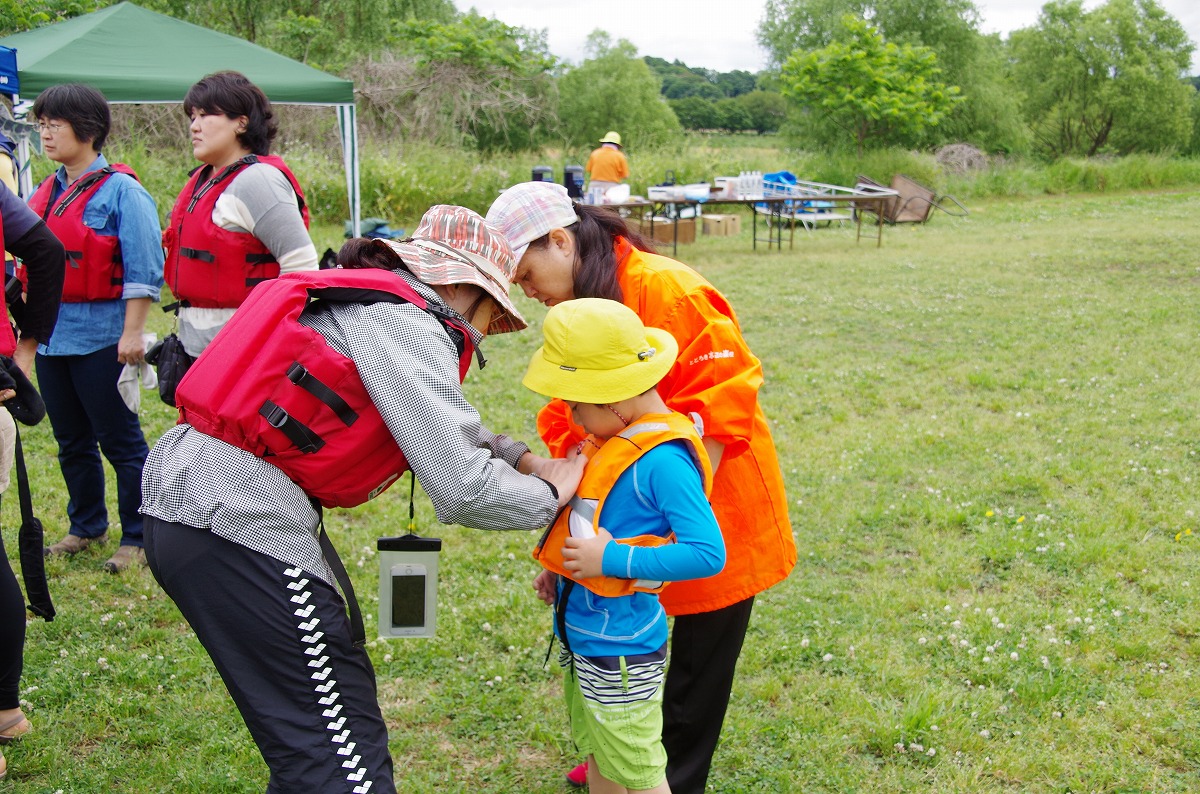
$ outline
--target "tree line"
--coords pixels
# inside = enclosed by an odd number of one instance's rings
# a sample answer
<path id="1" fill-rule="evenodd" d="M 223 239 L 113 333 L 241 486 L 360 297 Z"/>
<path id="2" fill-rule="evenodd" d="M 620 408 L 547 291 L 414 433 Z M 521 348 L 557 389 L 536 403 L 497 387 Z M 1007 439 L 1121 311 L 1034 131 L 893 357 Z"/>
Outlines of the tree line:
<path id="1" fill-rule="evenodd" d="M 1088 11 L 1081 0 L 1049 0 L 1035 23 L 1004 38 L 980 33 L 980 13 L 971 0 L 768 0 L 757 34 L 769 57 L 767 68 L 755 75 L 741 70 L 724 73 L 638 54 L 634 45 L 597 29 L 589 38 L 582 63 L 568 64 L 549 53 L 546 32 L 513 27 L 471 12 L 459 13 L 450 0 L 139 0 L 142 6 L 256 42 L 313 66 L 354 80 L 367 136 L 453 145 L 485 152 L 535 150 L 549 145 L 582 146 L 607 129 L 620 129 L 631 147 L 664 144 L 684 129 L 779 133 L 804 148 L 931 147 L 965 141 L 987 151 L 1038 155 L 1048 158 L 1143 152 L 1200 153 L 1200 78 L 1187 77 L 1194 47 L 1180 24 L 1153 0 L 1109 0 Z M 40 26 L 108 6 L 115 0 L 0 0 L 0 35 Z"/>

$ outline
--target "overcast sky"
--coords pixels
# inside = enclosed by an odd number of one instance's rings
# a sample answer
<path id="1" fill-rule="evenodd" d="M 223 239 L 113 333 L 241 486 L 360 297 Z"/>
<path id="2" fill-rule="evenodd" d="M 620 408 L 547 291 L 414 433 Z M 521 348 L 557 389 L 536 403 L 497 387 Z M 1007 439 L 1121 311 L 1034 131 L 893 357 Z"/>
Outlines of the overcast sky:
<path id="1" fill-rule="evenodd" d="M 586 37 L 594 30 L 603 29 L 615 39 L 627 39 L 637 47 L 640 54 L 723 72 L 741 69 L 754 73 L 766 67 L 766 56 L 756 41 L 756 31 L 763 14 L 764 0 L 516 0 L 454 0 L 461 11 L 473 7 L 483 15 L 496 18 L 511 26 L 548 30 L 549 49 L 557 56 L 574 63 L 580 62 Z M 981 32 L 1006 34 L 1012 30 L 1033 25 L 1044 2 L 1040 0 L 974 0 L 982 15 Z M 1200 2 L 1196 0 L 1159 0 L 1160 5 L 1182 24 L 1193 42 L 1200 44 Z M 1200 73 L 1200 54 L 1193 53 L 1193 74 Z M 1088 9 L 1100 6 L 1100 0 L 1084 0 Z"/>

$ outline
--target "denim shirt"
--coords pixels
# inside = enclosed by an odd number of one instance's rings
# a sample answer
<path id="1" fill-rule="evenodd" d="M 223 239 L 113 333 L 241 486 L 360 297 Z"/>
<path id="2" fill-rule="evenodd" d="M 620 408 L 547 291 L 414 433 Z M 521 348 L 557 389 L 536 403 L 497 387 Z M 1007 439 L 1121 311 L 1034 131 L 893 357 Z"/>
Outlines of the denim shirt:
<path id="1" fill-rule="evenodd" d="M 85 225 L 102 235 L 119 237 L 124 271 L 123 299 L 62 303 L 50 345 L 39 345 L 38 352 L 45 355 L 83 355 L 117 344 L 124 330 L 125 316 L 125 300 L 148 297 L 157 303 L 163 283 L 164 258 L 157 209 L 154 200 L 140 183 L 128 175 L 117 173 L 107 179 L 88 201 L 83 214 Z M 55 181 L 51 195 L 51 206 L 68 187 L 65 167 L 60 167 L 54 177 Z M 89 173 L 109 165 L 103 155 L 97 155 L 96 159 L 84 172 Z"/>

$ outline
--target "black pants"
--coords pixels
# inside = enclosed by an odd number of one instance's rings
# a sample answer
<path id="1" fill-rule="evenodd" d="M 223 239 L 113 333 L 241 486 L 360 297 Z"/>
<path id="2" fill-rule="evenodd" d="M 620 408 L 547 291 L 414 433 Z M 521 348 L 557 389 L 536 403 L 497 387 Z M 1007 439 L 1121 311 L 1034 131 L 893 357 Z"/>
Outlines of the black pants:
<path id="1" fill-rule="evenodd" d="M 2 538 L 0 538 L 0 710 L 19 708 L 19 683 L 23 667 L 23 652 L 26 630 L 26 608 L 23 595 L 4 549 Z"/>
<path id="2" fill-rule="evenodd" d="M 146 517 L 144 530 L 147 561 L 157 581 L 178 606 L 211 657 L 270 770 L 269 794 L 301 792 L 393 794 L 395 788 L 386 727 L 378 705 L 373 669 L 365 650 L 353 646 L 344 602 L 333 587 L 299 569 L 226 540 L 206 530 Z"/>
<path id="3" fill-rule="evenodd" d="M 737 663 L 747 630 L 754 599 L 750 598 L 716 611 L 675 617 L 672 630 L 669 663 L 664 686 L 664 714 L 663 741 L 668 757 L 667 776 L 672 794 L 701 794 L 705 789 L 713 755 L 718 742 L 729 700 Z"/>

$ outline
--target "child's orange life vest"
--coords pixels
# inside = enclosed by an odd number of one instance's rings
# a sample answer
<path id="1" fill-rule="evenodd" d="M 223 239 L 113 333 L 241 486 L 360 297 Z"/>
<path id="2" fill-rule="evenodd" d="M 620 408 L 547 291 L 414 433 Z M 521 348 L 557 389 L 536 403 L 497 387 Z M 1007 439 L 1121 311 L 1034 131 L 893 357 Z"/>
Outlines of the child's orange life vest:
<path id="1" fill-rule="evenodd" d="M 602 443 L 589 436 L 583 446 L 589 460 L 576 493 L 539 541 L 532 554 L 546 569 L 573 580 L 572 574 L 564 567 L 563 548 L 567 536 L 592 537 L 600 527 L 600 517 L 606 499 L 620 475 L 648 451 L 663 443 L 679 440 L 687 441 L 689 450 L 702 475 L 705 494 L 710 494 L 713 476 L 709 460 L 696 427 L 690 419 L 676 412 L 648 414 L 638 419 L 619 434 Z M 639 592 L 659 593 L 669 583 L 601 576 L 574 581 L 602 597 L 617 597 Z M 659 546 L 676 541 L 673 531 L 663 535 L 646 534 L 621 537 L 621 527 L 605 527 L 619 543 L 636 546 Z"/>

